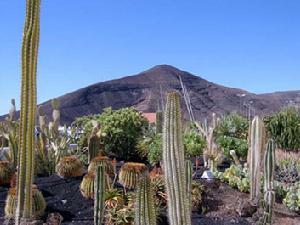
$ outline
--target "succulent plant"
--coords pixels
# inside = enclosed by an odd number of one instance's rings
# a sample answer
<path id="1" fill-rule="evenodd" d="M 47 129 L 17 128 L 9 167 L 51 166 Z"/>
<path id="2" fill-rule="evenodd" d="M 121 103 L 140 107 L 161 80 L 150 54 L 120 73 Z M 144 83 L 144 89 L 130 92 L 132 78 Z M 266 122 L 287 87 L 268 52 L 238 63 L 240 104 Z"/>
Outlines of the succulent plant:
<path id="1" fill-rule="evenodd" d="M 258 203 L 260 196 L 261 175 L 262 161 L 263 156 L 265 148 L 265 135 L 266 137 L 265 131 L 264 122 L 257 116 L 253 119 L 250 131 L 250 146 L 248 154 L 249 161 L 250 181 L 250 199 L 253 203 L 254 204 L 258 204 Z"/>
<path id="2" fill-rule="evenodd" d="M 63 157 L 57 165 L 56 167 L 56 171 L 59 176 L 63 178 L 72 177 L 78 177 L 83 175 L 83 167 L 82 163 L 77 157 L 73 156 L 65 156 L 67 157 Z"/>
<path id="3" fill-rule="evenodd" d="M 146 175 L 141 176 L 138 185 L 135 198 L 135 225 L 156 225 L 156 213 L 154 195 L 149 174 L 144 174 Z"/>
<path id="4" fill-rule="evenodd" d="M 148 172 L 148 169 L 146 165 L 142 163 L 128 162 L 123 165 L 119 173 L 119 183 L 123 185 L 123 187 L 127 188 L 128 189 L 135 189 L 141 176 Z"/>
<path id="5" fill-rule="evenodd" d="M 204 189 L 204 187 L 199 183 L 195 181 L 192 181 L 191 198 L 191 205 L 194 210 L 196 210 L 200 208 L 202 201 L 202 196 Z"/>
<path id="6" fill-rule="evenodd" d="M 263 216 L 261 222 L 261 224 L 265 225 L 269 225 L 272 224 L 273 209 L 275 201 L 275 193 L 273 184 L 274 182 L 275 161 L 275 144 L 273 140 L 269 140 L 267 145 L 267 149 L 265 153 L 264 160 L 264 211 Z"/>
<path id="7" fill-rule="evenodd" d="M 94 197 L 94 189 L 95 173 L 93 172 L 88 172 L 83 178 L 83 179 L 80 185 L 80 190 L 82 195 L 87 199 L 93 199 Z"/>
<path id="8" fill-rule="evenodd" d="M 300 182 L 297 182 L 297 183 L 287 189 L 288 190 L 286 196 L 283 201 L 284 204 L 291 210 L 299 213 L 300 211 Z"/>
<path id="9" fill-rule="evenodd" d="M 157 111 L 156 114 L 156 132 L 157 134 L 161 134 L 162 133 L 163 123 L 163 112 L 161 111 Z"/>
<path id="10" fill-rule="evenodd" d="M 3 185 L 9 184 L 11 179 L 14 174 L 14 169 L 12 167 L 10 162 L 8 161 L 0 161 L 0 186 Z"/>
<path id="11" fill-rule="evenodd" d="M 104 192 L 105 194 L 105 169 L 103 165 L 99 165 L 96 169 L 96 176 L 94 188 L 94 225 L 101 225 L 104 219 L 105 201 Z"/>
<path id="12" fill-rule="evenodd" d="M 186 186 L 186 173 L 183 142 L 180 106 L 180 100 L 178 92 L 172 92 L 167 95 L 167 101 L 166 108 L 164 116 L 163 135 L 163 168 L 165 180 L 166 187 L 166 191 L 168 198 L 167 206 L 168 210 L 168 217 L 170 224 L 175 225 L 191 225 L 191 208 L 189 201 L 187 197 Z"/>
<path id="13" fill-rule="evenodd" d="M 32 214 L 34 218 L 42 217 L 46 208 L 46 203 L 42 194 L 37 188 L 34 184 L 32 187 L 33 202 L 32 200 Z M 6 201 L 5 210 L 5 216 L 8 218 L 14 218 L 16 210 L 16 188 L 14 187 L 9 189 Z"/>
<path id="14" fill-rule="evenodd" d="M 109 176 L 113 176 L 115 172 L 114 169 L 114 165 L 113 167 L 112 161 L 111 159 L 105 156 L 98 156 L 92 159 L 88 167 L 88 171 L 91 172 L 95 172 L 98 165 L 104 165 L 105 167 L 105 171 Z"/>
<path id="15" fill-rule="evenodd" d="M 101 148 L 100 140 L 100 136 L 99 123 L 96 121 L 92 121 L 93 123 L 93 128 L 90 136 L 88 140 L 88 162 L 90 163 L 92 159 L 93 159 L 98 155 L 99 155 Z"/>
<path id="16" fill-rule="evenodd" d="M 300 173 L 299 166 L 296 161 L 292 161 L 284 161 L 280 163 L 276 166 L 275 171 L 274 178 L 275 180 L 280 182 L 289 184 L 293 184 L 299 181 L 300 181 Z"/>
<path id="17" fill-rule="evenodd" d="M 33 182 L 34 166 L 35 133 L 36 105 L 37 98 L 36 81 L 39 41 L 40 21 L 40 0 L 26 0 L 26 14 L 23 34 L 22 51 L 22 62 L 21 93 L 20 121 L 19 140 L 18 165 L 17 199 L 16 215 L 14 224 L 19 225 L 22 219 L 31 219 L 34 208 L 32 205 L 34 205 L 33 190 L 32 186 Z"/>

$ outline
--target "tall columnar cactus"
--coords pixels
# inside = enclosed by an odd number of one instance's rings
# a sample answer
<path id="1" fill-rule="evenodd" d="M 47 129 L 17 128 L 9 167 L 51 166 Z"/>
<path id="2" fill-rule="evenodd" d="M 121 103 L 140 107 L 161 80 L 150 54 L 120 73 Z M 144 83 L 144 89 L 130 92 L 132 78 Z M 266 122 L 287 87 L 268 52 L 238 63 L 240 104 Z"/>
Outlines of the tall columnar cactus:
<path id="1" fill-rule="evenodd" d="M 88 162 L 90 163 L 92 159 L 99 155 L 101 146 L 100 143 L 99 124 L 95 122 L 93 124 L 93 129 L 88 141 Z"/>
<path id="2" fill-rule="evenodd" d="M 163 112 L 161 111 L 157 111 L 156 114 L 156 133 L 158 134 L 162 133 L 163 123 Z"/>
<path id="3" fill-rule="evenodd" d="M 96 179 L 94 185 L 95 188 L 94 193 L 95 194 L 94 201 L 94 225 L 101 225 L 104 217 L 104 213 L 105 207 L 104 203 L 105 201 L 104 197 L 105 189 L 105 166 L 101 165 L 98 165 L 96 169 Z"/>
<path id="4" fill-rule="evenodd" d="M 34 151 L 35 143 L 34 136 L 36 108 L 36 82 L 37 64 L 39 40 L 40 22 L 40 0 L 27 0 L 26 9 L 26 18 L 23 36 L 22 53 L 22 73 L 21 96 L 20 127 L 19 137 L 18 172 L 17 195 L 16 222 L 14 223 L 19 224 L 21 218 L 28 219 L 32 217 L 32 188 L 34 164 Z"/>
<path id="5" fill-rule="evenodd" d="M 193 165 L 191 161 L 192 160 L 187 160 L 185 161 L 186 173 L 186 188 L 187 198 L 191 207 L 192 207 L 192 202 L 191 198 L 192 186 Z"/>
<path id="6" fill-rule="evenodd" d="M 149 175 L 150 174 L 146 174 L 139 180 L 135 201 L 135 225 L 156 225 L 156 211 L 155 206 L 154 193 L 151 185 L 151 181 Z"/>
<path id="7" fill-rule="evenodd" d="M 275 144 L 273 140 L 269 140 L 268 144 L 267 145 L 267 149 L 265 153 L 264 160 L 264 211 L 263 220 L 262 224 L 266 225 L 272 223 L 273 205 L 274 207 L 275 197 L 275 193 L 273 184 L 274 182 L 275 162 Z"/>
<path id="8" fill-rule="evenodd" d="M 168 199 L 168 215 L 170 224 L 175 225 L 191 225 L 191 208 L 188 201 L 186 191 L 186 178 L 185 165 L 184 152 L 181 120 L 180 101 L 179 94 L 175 92 L 168 94 L 167 99 L 166 109 L 164 115 L 163 138 L 163 166 L 165 177 L 166 188 Z"/>
<path id="9" fill-rule="evenodd" d="M 60 101 L 57 99 L 55 98 L 51 100 L 51 104 L 53 109 L 52 116 L 53 120 L 52 125 L 53 131 L 52 129 L 53 133 L 53 136 L 57 136 L 58 135 L 58 131 L 60 124 Z"/>
<path id="10" fill-rule="evenodd" d="M 255 204 L 258 204 L 260 192 L 260 184 L 262 163 L 262 159 L 265 146 L 265 129 L 263 121 L 257 116 L 253 118 L 251 129 L 251 144 L 249 149 L 250 153 L 250 161 L 249 165 L 250 177 L 250 197 L 251 201 Z"/>

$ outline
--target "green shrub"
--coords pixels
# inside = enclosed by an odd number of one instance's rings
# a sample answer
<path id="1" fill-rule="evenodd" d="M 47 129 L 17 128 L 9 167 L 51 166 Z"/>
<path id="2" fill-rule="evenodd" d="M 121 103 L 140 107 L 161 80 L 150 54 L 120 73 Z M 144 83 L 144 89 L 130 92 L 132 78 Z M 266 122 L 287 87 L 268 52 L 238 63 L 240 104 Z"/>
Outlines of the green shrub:
<path id="1" fill-rule="evenodd" d="M 217 144 L 223 149 L 224 153 L 225 156 L 230 157 L 230 153 L 229 155 L 230 150 L 235 150 L 236 153 L 238 157 L 240 157 L 244 158 L 247 156 L 248 148 L 248 144 L 247 140 L 249 123 L 248 123 L 247 119 L 241 116 L 236 113 L 232 113 L 222 118 L 215 130 L 214 135 L 215 135 Z"/>
<path id="2" fill-rule="evenodd" d="M 203 153 L 203 149 L 206 147 L 206 141 L 204 137 L 200 135 L 198 131 L 196 129 L 195 125 L 191 124 L 185 132 L 184 135 L 184 139 L 185 155 L 191 157 L 199 156 Z"/>
<path id="3" fill-rule="evenodd" d="M 279 112 L 265 118 L 265 122 L 267 131 L 270 137 L 274 139 L 278 147 L 285 150 L 292 151 L 298 150 L 300 147 L 300 115 L 298 111 L 294 108 L 286 108 Z"/>

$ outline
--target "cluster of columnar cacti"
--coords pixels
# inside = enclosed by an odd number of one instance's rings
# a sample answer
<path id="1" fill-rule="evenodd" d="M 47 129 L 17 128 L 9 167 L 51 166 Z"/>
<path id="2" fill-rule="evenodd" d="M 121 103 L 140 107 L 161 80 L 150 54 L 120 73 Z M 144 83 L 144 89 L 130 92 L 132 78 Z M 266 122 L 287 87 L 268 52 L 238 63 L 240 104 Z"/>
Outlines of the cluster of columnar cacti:
<path id="1" fill-rule="evenodd" d="M 151 181 L 148 173 L 145 173 L 140 179 L 137 188 L 135 200 L 135 225 L 156 225 L 156 214 L 154 194 L 151 184 Z"/>
<path id="2" fill-rule="evenodd" d="M 34 159 L 35 137 L 34 139 L 35 129 L 36 103 L 36 82 L 37 64 L 39 40 L 40 20 L 40 0 L 27 0 L 25 25 L 23 34 L 22 55 L 22 67 L 21 100 L 20 120 L 19 143 L 18 166 L 17 198 L 16 217 L 16 224 L 20 223 L 21 218 L 25 220 L 31 218 L 33 209 L 32 206 L 32 188 L 34 169 Z"/>
<path id="3" fill-rule="evenodd" d="M 3 185 L 9 184 L 12 177 L 14 173 L 14 170 L 10 162 L 8 161 L 0 161 L 0 186 Z"/>
<path id="4" fill-rule="evenodd" d="M 105 167 L 104 165 L 100 165 L 96 167 L 96 178 L 94 188 L 95 188 L 94 193 L 95 194 L 94 199 L 94 225 L 101 225 L 103 221 L 104 218 L 105 202 L 104 194 L 105 190 Z"/>
<path id="5" fill-rule="evenodd" d="M 32 210 L 32 217 L 35 218 L 41 217 L 43 215 L 46 208 L 46 203 L 44 198 L 42 194 L 37 188 L 34 184 L 32 187 L 32 192 L 33 198 L 31 204 L 32 202 L 32 206 L 30 207 Z M 16 194 L 16 188 L 14 187 L 9 189 L 8 194 L 6 199 L 5 212 L 5 216 L 8 218 L 14 218 L 16 211 L 16 203 L 17 199 Z"/>
<path id="6" fill-rule="evenodd" d="M 8 142 L 9 151 L 4 153 L 5 158 L 9 161 L 10 161 L 14 169 L 17 165 L 18 149 L 18 134 L 19 124 L 15 119 L 16 110 L 15 101 L 13 98 L 11 101 L 11 107 L 9 111 L 9 115 L 5 120 L 0 122 L 0 137 L 2 137 L 0 147 L 4 146 Z"/>
<path id="7" fill-rule="evenodd" d="M 250 197 L 251 201 L 255 204 L 258 204 L 259 199 L 260 195 L 260 187 L 262 163 L 262 159 L 265 146 L 265 129 L 263 121 L 257 116 L 253 119 L 250 131 L 250 136 L 249 157 L 249 161 L 250 183 Z"/>
<path id="8" fill-rule="evenodd" d="M 69 177 L 77 177 L 82 176 L 84 172 L 83 169 L 83 165 L 81 161 L 75 156 L 64 156 L 56 166 L 56 171 L 59 176 L 64 178 Z"/>
<path id="9" fill-rule="evenodd" d="M 119 175 L 119 183 L 123 185 L 123 187 L 127 188 L 128 189 L 135 189 L 141 176 L 146 175 L 144 174 L 148 173 L 148 169 L 145 164 L 141 163 L 129 162 L 127 163 L 125 163 L 121 168 Z"/>
<path id="10" fill-rule="evenodd" d="M 215 172 L 217 168 L 217 164 L 223 159 L 223 155 L 215 141 L 214 134 L 214 132 L 218 124 L 218 120 L 216 115 L 214 112 L 212 115 L 211 125 L 209 127 L 207 123 L 207 122 L 202 125 L 196 122 L 195 123 L 200 133 L 205 137 L 206 141 L 206 147 L 203 153 L 204 162 L 204 166 L 209 168 L 212 172 Z"/>
<path id="11" fill-rule="evenodd" d="M 95 157 L 99 155 L 101 149 L 100 140 L 100 134 L 99 125 L 98 123 L 94 121 L 93 123 L 93 127 L 92 132 L 88 140 L 88 162 L 90 163 Z"/>
<path id="12" fill-rule="evenodd" d="M 156 133 L 158 134 L 162 133 L 163 123 L 163 112 L 161 111 L 157 111 L 156 114 Z"/>
<path id="13" fill-rule="evenodd" d="M 265 154 L 264 159 L 264 208 L 264 212 L 263 216 L 262 221 L 261 221 L 263 225 L 270 225 L 272 222 L 273 208 L 275 201 L 275 193 L 273 184 L 274 182 L 275 162 L 275 144 L 273 140 L 269 140 Z"/>
<path id="14" fill-rule="evenodd" d="M 186 184 L 186 180 L 185 163 L 183 141 L 182 133 L 180 101 L 179 94 L 175 92 L 168 94 L 166 107 L 164 115 L 163 136 L 163 168 L 165 177 L 166 191 L 168 198 L 167 206 L 168 210 L 168 216 L 170 224 L 175 225 L 191 225 L 191 208 L 189 201 L 187 197 Z"/>

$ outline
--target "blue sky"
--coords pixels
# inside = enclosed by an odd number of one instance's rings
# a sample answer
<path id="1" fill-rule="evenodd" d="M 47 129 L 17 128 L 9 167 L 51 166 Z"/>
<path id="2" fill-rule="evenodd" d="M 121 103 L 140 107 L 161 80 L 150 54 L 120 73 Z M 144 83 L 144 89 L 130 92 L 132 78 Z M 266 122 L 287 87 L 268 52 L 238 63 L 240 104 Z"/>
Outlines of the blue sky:
<path id="1" fill-rule="evenodd" d="M 300 0 L 158 0 L 42 0 L 41 27 L 41 36 L 38 72 L 38 101 L 41 102 L 53 97 L 61 95 L 96 82 L 108 80 L 137 73 L 158 64 L 169 64 L 217 83 L 232 87 L 237 87 L 258 93 L 300 89 L 300 13 Z M 8 111 L 10 98 L 15 97 L 19 106 L 20 72 L 20 51 L 25 9 L 25 0 L 0 0 L 0 115 Z"/>

